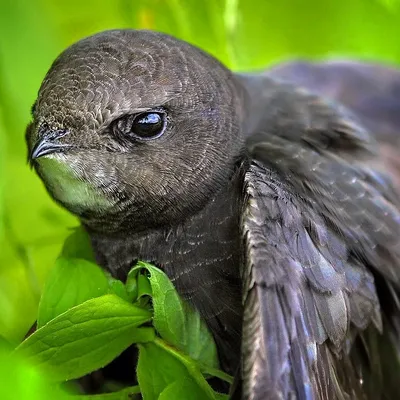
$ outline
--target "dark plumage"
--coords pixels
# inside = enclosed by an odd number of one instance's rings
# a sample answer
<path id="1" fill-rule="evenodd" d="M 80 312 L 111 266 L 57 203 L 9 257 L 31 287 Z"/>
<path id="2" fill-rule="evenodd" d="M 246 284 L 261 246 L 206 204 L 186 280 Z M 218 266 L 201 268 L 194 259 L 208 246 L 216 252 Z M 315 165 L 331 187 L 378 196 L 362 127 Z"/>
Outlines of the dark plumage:
<path id="1" fill-rule="evenodd" d="M 395 188 L 397 154 L 384 149 L 385 143 L 398 143 L 397 125 L 400 97 L 394 90 L 400 81 L 400 73 L 379 67 L 363 76 L 364 65 L 344 63 L 344 73 L 335 63 L 325 65 L 289 64 L 258 75 L 234 75 L 212 57 L 191 45 L 163 34 L 145 31 L 121 30 L 101 33 L 76 43 L 59 56 L 44 79 L 26 134 L 31 161 L 52 197 L 79 217 L 90 235 L 98 263 L 123 280 L 136 259 L 152 262 L 165 270 L 181 294 L 203 314 L 217 342 L 222 368 L 233 374 L 239 366 L 235 396 L 251 399 L 393 399 L 399 370 L 400 201 Z M 329 87 L 346 87 L 346 77 L 351 74 L 372 84 L 386 80 L 387 89 L 376 93 L 366 86 L 349 88 L 350 93 L 329 92 Z M 323 83 L 314 80 L 314 71 L 323 68 Z M 350 112 L 331 100 L 338 100 L 354 111 Z"/>

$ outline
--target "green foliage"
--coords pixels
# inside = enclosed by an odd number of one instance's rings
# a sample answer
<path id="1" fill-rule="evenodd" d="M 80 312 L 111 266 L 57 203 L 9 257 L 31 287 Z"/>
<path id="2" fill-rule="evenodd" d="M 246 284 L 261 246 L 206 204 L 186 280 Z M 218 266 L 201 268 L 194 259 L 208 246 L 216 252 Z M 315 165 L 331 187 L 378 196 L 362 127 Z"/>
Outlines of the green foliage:
<path id="1" fill-rule="evenodd" d="M 61 257 L 68 258 L 77 258 L 86 260 L 90 262 L 95 262 L 95 258 L 93 252 L 90 242 L 90 238 L 83 229 L 79 228 L 73 229 L 73 233 L 68 236 L 64 242 L 63 247 L 61 253 Z"/>
<path id="2" fill-rule="evenodd" d="M 205 324 L 201 319 L 199 313 L 191 312 L 187 304 L 182 301 L 176 291 L 173 285 L 162 271 L 146 263 L 140 262 L 137 267 L 133 268 L 129 275 L 129 279 L 134 279 L 139 282 L 144 271 L 148 273 L 148 280 L 151 286 L 151 291 L 154 314 L 153 324 L 161 336 L 170 344 L 185 352 L 195 360 L 214 368 L 218 367 L 218 362 L 217 353 L 214 341 Z"/>
<path id="3" fill-rule="evenodd" d="M 108 290 L 108 281 L 104 272 L 95 264 L 82 259 L 60 257 L 56 261 L 55 266 L 49 275 L 48 282 L 45 286 L 42 295 L 39 305 L 37 327 L 40 328 L 52 319 L 71 308 L 82 303 L 87 300 L 106 294 Z"/>
<path id="4" fill-rule="evenodd" d="M 45 370 L 57 381 L 69 380 L 80 377 L 106 365 L 133 343 L 150 341 L 154 339 L 154 331 L 150 328 L 137 328 L 151 319 L 151 312 L 128 303 L 115 295 L 111 294 L 89 300 L 70 309 L 51 320 L 44 326 L 39 329 L 23 342 L 16 350 L 17 354 L 22 354 L 34 364 L 40 366 Z"/>
<path id="5" fill-rule="evenodd" d="M 215 399 L 216 395 L 203 376 L 199 367 L 194 362 L 160 340 L 156 340 L 149 343 L 139 345 L 139 358 L 137 370 L 139 385 L 142 388 L 145 400 L 157 400 L 163 395 L 161 398 L 166 398 L 165 390 L 172 396 L 171 398 L 179 399 L 181 397 L 176 397 L 181 389 L 175 385 L 176 382 L 185 381 L 192 398 L 207 399 Z M 153 360 L 157 360 L 156 364 Z"/>
<path id="6" fill-rule="evenodd" d="M 162 271 L 148 264 L 141 262 L 130 271 L 126 284 L 109 277 L 96 264 L 76 256 L 88 254 L 89 241 L 83 229 L 77 229 L 68 239 L 47 280 L 40 301 L 37 329 L 13 351 L 7 345 L 7 352 L 0 354 L 0 365 L 11 362 L 11 367 L 17 376 L 26 377 L 33 373 L 34 378 L 25 382 L 26 392 L 20 394 L 19 400 L 31 399 L 32 393 L 40 393 L 39 399 L 54 398 L 59 395 L 61 399 L 127 399 L 140 392 L 145 400 L 159 399 L 180 399 L 183 391 L 190 391 L 193 399 L 220 399 L 222 395 L 212 389 L 206 379 L 212 375 L 231 383 L 233 379 L 217 369 L 218 363 L 215 343 L 198 313 L 180 299 L 173 285 Z M 74 395 L 60 388 L 60 383 L 78 378 L 104 367 L 134 343 L 139 350 L 137 377 L 140 386 L 127 388 L 111 393 L 93 396 Z M 11 396 L 16 381 L 12 380 L 1 389 Z M 136 372 L 132 365 L 132 376 Z"/>

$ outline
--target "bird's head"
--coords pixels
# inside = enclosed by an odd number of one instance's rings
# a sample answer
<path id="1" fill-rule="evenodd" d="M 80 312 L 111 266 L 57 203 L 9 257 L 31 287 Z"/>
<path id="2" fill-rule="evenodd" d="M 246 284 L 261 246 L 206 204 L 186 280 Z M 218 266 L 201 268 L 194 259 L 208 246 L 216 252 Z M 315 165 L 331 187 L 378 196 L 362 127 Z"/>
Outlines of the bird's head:
<path id="1" fill-rule="evenodd" d="M 53 198 L 88 224 L 100 229 L 141 229 L 177 221 L 198 210 L 228 181 L 243 147 L 241 131 L 242 115 L 242 97 L 232 74 L 215 59 L 195 47 L 164 34 L 147 31 L 116 30 L 104 32 L 82 40 L 68 48 L 56 59 L 41 85 L 37 100 L 32 110 L 33 120 L 28 126 L 26 135 L 30 160 Z"/>

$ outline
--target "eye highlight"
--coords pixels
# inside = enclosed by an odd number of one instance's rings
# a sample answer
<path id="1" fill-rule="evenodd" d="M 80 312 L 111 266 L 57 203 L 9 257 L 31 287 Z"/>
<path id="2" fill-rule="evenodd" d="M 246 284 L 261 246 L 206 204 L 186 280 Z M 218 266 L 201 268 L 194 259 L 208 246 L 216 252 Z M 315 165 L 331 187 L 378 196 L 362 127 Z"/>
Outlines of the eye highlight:
<path id="1" fill-rule="evenodd" d="M 142 141 L 150 140 L 158 138 L 164 133 L 166 125 L 166 116 L 165 112 L 157 111 L 150 111 L 122 118 L 118 120 L 116 126 L 120 134 L 131 139 Z"/>

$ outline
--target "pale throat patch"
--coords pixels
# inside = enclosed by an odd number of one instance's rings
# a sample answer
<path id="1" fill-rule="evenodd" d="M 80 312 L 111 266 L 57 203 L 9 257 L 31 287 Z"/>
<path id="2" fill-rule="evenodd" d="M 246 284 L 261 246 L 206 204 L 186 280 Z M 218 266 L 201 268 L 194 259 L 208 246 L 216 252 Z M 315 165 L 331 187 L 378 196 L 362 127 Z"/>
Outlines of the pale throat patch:
<path id="1" fill-rule="evenodd" d="M 61 154 L 50 154 L 39 159 L 39 168 L 45 184 L 51 195 L 67 207 L 70 206 L 72 211 L 77 209 L 86 210 L 94 210 L 99 211 L 106 210 L 113 206 L 113 202 L 104 195 L 101 191 L 94 188 L 89 184 L 79 178 L 78 174 L 74 169 L 73 161 Z"/>

